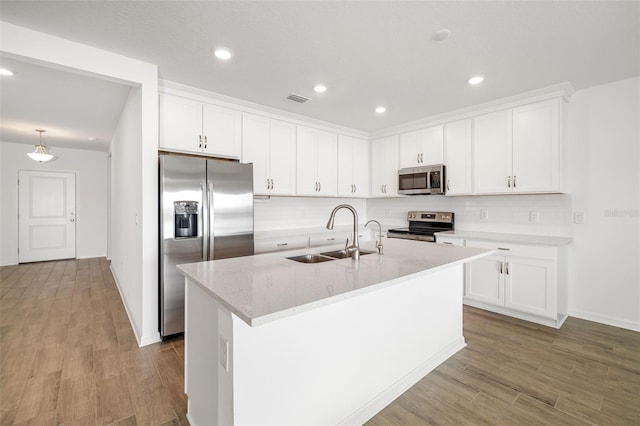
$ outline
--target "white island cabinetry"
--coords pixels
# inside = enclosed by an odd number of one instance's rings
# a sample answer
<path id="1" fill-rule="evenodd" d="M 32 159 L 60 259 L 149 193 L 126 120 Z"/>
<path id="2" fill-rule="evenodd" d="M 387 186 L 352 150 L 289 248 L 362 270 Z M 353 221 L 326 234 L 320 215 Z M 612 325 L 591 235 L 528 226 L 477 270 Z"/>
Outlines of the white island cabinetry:
<path id="1" fill-rule="evenodd" d="M 385 255 L 363 254 L 358 262 L 350 258 L 311 264 L 296 263 L 286 257 L 309 253 L 310 249 L 197 263 L 179 266 L 186 279 L 185 384 L 188 399 L 188 419 L 192 426 L 219 424 L 362 424 L 465 345 L 462 333 L 462 295 L 463 263 L 488 255 L 486 250 L 401 240 L 385 241 Z M 373 242 L 362 247 L 375 250 Z"/>

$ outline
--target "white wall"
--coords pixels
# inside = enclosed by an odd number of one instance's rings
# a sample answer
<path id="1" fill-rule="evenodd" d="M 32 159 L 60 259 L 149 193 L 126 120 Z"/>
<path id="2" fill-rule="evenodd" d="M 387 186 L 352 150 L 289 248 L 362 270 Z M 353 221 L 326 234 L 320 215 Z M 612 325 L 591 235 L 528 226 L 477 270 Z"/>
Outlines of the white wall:
<path id="1" fill-rule="evenodd" d="M 158 71 L 155 65 L 4 22 L 0 22 L 0 51 L 7 56 L 38 63 L 47 66 L 58 67 L 94 77 L 103 78 L 137 87 L 140 131 L 136 134 L 126 136 L 133 145 L 120 152 L 132 155 L 134 160 L 112 156 L 112 164 L 119 161 L 128 162 L 131 168 L 126 174 L 130 179 L 126 188 L 119 191 L 113 190 L 111 200 L 118 206 L 111 209 L 112 216 L 123 218 L 127 223 L 122 225 L 129 230 L 133 223 L 139 230 L 131 234 L 115 232 L 111 233 L 111 245 L 124 248 L 123 257 L 137 260 L 129 263 L 131 268 L 124 274 L 114 269 L 114 275 L 123 296 L 139 344 L 145 345 L 159 340 L 157 312 L 158 314 L 157 185 L 158 112 Z M 127 205 L 124 201 L 128 199 L 131 189 L 139 195 L 134 204 Z M 129 289 L 135 289 L 134 294 L 142 296 L 128 299 Z"/>
<path id="2" fill-rule="evenodd" d="M 78 258 L 106 256 L 107 226 L 107 153 L 101 152 L 53 147 L 58 158 L 53 161 L 45 163 L 38 163 L 27 157 L 25 153 L 33 151 L 34 146 L 3 141 L 0 145 L 0 197 L 2 204 L 0 211 L 0 265 L 18 264 L 18 230 L 17 207 L 18 191 L 17 184 L 18 170 L 26 170 L 72 172 L 76 173 L 76 254 Z"/>
<path id="3" fill-rule="evenodd" d="M 574 243 L 570 246 L 570 282 L 569 307 L 570 315 L 640 331 L 640 84 L 640 76 L 579 91 L 574 94 L 569 105 L 567 160 L 569 190 L 572 194 L 574 211 L 585 212 L 586 224 L 573 226 Z"/>
<path id="4" fill-rule="evenodd" d="M 141 92 L 139 88 L 132 88 L 120 118 L 117 128 L 111 141 L 111 168 L 110 172 L 111 202 L 110 233 L 111 245 L 110 250 L 111 268 L 115 276 L 134 330 L 141 330 L 143 321 L 143 289 L 140 284 L 142 279 L 142 249 L 141 244 L 142 234 L 140 212 L 141 189 L 140 180 L 140 155 L 139 142 L 141 135 Z"/>

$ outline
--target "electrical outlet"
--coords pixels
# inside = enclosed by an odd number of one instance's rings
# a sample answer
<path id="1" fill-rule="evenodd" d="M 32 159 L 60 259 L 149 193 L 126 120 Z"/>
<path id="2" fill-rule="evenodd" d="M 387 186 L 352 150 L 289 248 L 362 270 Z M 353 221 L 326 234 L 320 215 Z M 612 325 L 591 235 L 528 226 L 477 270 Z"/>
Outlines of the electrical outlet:
<path id="1" fill-rule="evenodd" d="M 585 222 L 585 213 L 583 212 L 574 212 L 573 219 L 573 223 L 576 224 L 584 224 Z"/>
<path id="2" fill-rule="evenodd" d="M 488 220 L 489 218 L 489 214 L 488 210 L 481 210 L 481 220 Z"/>
<path id="3" fill-rule="evenodd" d="M 220 364 L 224 369 L 224 370 L 228 372 L 229 370 L 228 360 L 229 354 L 229 342 L 225 339 L 221 337 L 219 341 L 220 353 Z"/>
<path id="4" fill-rule="evenodd" d="M 539 222 L 539 212 L 537 211 L 530 211 L 529 214 L 529 222 L 535 223 Z"/>

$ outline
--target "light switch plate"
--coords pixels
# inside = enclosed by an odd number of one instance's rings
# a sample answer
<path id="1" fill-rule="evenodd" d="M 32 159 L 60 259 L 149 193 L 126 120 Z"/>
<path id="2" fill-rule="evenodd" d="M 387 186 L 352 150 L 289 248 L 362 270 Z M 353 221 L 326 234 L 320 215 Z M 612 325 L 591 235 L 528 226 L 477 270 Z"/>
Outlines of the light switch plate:
<path id="1" fill-rule="evenodd" d="M 584 224 L 586 220 L 585 217 L 585 213 L 583 212 L 579 212 L 575 211 L 573 215 L 573 223 L 576 224 Z"/>
<path id="2" fill-rule="evenodd" d="M 481 210 L 481 220 L 488 220 L 489 218 L 489 214 L 488 210 Z"/>
<path id="3" fill-rule="evenodd" d="M 539 221 L 539 212 L 537 211 L 530 211 L 529 214 L 529 222 L 534 223 L 540 222 Z"/>

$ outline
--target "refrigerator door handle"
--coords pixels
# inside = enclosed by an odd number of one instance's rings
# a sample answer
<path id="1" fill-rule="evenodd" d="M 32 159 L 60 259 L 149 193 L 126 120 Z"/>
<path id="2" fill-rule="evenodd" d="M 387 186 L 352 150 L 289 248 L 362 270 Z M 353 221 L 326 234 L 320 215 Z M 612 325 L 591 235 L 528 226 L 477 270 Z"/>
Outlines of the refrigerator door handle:
<path id="1" fill-rule="evenodd" d="M 208 219 L 209 215 L 208 200 L 208 193 L 207 186 L 206 182 L 201 182 L 200 185 L 202 197 L 201 211 L 202 221 L 202 260 L 205 261 L 207 260 L 207 246 L 208 248 L 207 239 L 209 234 Z"/>
<path id="2" fill-rule="evenodd" d="M 207 181 L 207 204 L 209 213 L 208 216 L 208 220 L 209 224 L 208 229 L 208 256 L 203 260 L 213 260 L 214 254 L 214 224 L 213 185 L 212 181 Z"/>

